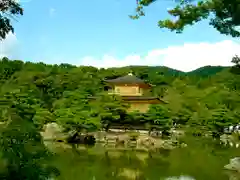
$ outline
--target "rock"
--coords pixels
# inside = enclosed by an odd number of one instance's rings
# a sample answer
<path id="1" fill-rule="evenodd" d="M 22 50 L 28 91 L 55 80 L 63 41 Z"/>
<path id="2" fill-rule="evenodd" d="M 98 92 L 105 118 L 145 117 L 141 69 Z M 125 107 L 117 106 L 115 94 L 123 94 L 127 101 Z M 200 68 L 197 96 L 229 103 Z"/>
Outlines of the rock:
<path id="1" fill-rule="evenodd" d="M 150 137 L 141 137 L 137 140 L 137 144 L 140 146 L 145 146 L 146 148 L 150 148 L 154 146 L 155 144 L 155 142 L 156 140 Z"/>
<path id="2" fill-rule="evenodd" d="M 135 141 L 128 141 L 127 146 L 131 148 L 136 148 L 137 146 L 137 142 Z"/>
<path id="3" fill-rule="evenodd" d="M 236 135 L 238 134 L 234 133 L 230 135 L 224 134 L 220 137 L 221 144 L 225 145 L 229 145 L 230 147 L 234 147 L 238 148 L 239 146 L 239 140 L 238 135 L 236 138 Z"/>
<path id="4" fill-rule="evenodd" d="M 182 148 L 187 147 L 187 144 L 183 143 L 181 143 L 180 146 Z"/>
<path id="5" fill-rule="evenodd" d="M 64 140 L 65 138 L 65 136 L 63 132 L 62 134 L 63 129 L 56 123 L 49 123 L 45 125 L 44 128 L 44 132 L 41 132 L 41 134 L 43 138 L 43 140 Z"/>
<path id="6" fill-rule="evenodd" d="M 107 134 L 105 137 L 105 141 L 107 144 L 110 143 L 115 144 L 118 138 L 118 136 L 114 135 Z"/>
<path id="7" fill-rule="evenodd" d="M 230 139 L 228 135 L 227 134 L 223 134 L 220 138 L 221 143 L 225 144 L 226 146 L 230 141 Z"/>
<path id="8" fill-rule="evenodd" d="M 95 139 L 94 135 L 90 134 L 81 134 L 76 131 L 72 131 L 68 133 L 67 142 L 71 144 L 78 144 L 93 145 L 96 143 L 96 139 Z"/>
<path id="9" fill-rule="evenodd" d="M 236 157 L 232 159 L 231 159 L 229 164 L 225 165 L 224 168 L 228 170 L 240 172 L 240 157 Z"/>
<path id="10" fill-rule="evenodd" d="M 170 150 L 175 148 L 176 146 L 177 148 L 178 142 L 177 141 L 169 140 L 165 140 L 162 145 L 161 148 L 165 149 L 169 149 Z"/>
<path id="11" fill-rule="evenodd" d="M 184 136 L 184 131 L 180 130 L 171 129 L 171 131 L 170 132 L 172 137 L 174 137 L 178 138 L 182 136 Z"/>
<path id="12" fill-rule="evenodd" d="M 116 140 L 116 145 L 124 145 L 126 143 L 127 139 L 121 137 L 117 137 Z"/>
<path id="13" fill-rule="evenodd" d="M 118 135 L 116 139 L 118 142 L 126 143 L 129 139 L 129 136 L 127 135 Z"/>
<path id="14" fill-rule="evenodd" d="M 96 140 L 94 136 L 90 134 L 86 135 L 85 134 L 84 140 L 84 144 L 90 145 L 94 145 L 96 142 Z"/>
<path id="15" fill-rule="evenodd" d="M 96 136 L 96 141 L 99 142 L 105 142 L 106 132 L 104 131 L 98 131 L 97 133 L 96 131 L 95 138 Z"/>
<path id="16" fill-rule="evenodd" d="M 68 134 L 66 139 L 68 143 L 73 144 L 83 144 L 84 140 L 84 136 L 79 134 L 77 131 L 73 130 L 73 131 L 68 132 Z"/>
<path id="17" fill-rule="evenodd" d="M 152 131 L 151 133 L 150 131 L 150 136 L 154 137 L 158 137 L 162 136 L 162 132 L 160 131 Z"/>

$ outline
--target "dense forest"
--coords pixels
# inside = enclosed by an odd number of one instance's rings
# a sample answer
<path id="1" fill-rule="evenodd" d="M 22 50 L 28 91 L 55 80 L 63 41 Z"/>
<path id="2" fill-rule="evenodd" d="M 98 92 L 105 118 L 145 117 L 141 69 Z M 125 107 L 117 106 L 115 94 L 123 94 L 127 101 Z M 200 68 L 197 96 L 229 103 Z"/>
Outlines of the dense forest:
<path id="1" fill-rule="evenodd" d="M 167 135 L 169 130 L 174 124 L 187 129 L 191 129 L 191 134 L 200 136 L 207 131 L 212 133 L 213 137 L 220 137 L 224 132 L 224 128 L 229 126 L 238 124 L 240 117 L 240 82 L 239 67 L 238 63 L 232 67 L 213 67 L 209 66 L 200 68 L 194 71 L 186 73 L 166 67 L 132 66 L 117 68 L 100 69 L 93 67 L 82 66 L 78 67 L 69 64 L 51 65 L 40 63 L 25 62 L 17 60 L 10 60 L 4 56 L 0 62 L 0 82 L 1 86 L 0 93 L 0 115 L 2 123 L 1 133 L 2 137 L 1 144 L 2 152 L 2 156 L 7 159 L 7 165 L 3 166 L 9 171 L 2 173 L 5 179 L 27 179 L 27 176 L 33 177 L 34 175 L 38 180 L 52 172 L 59 173 L 53 168 L 43 167 L 37 163 L 44 157 L 49 155 L 41 141 L 40 132 L 44 124 L 51 122 L 56 122 L 61 125 L 67 130 L 73 129 L 79 131 L 85 130 L 90 131 L 94 131 L 103 128 L 106 130 L 113 124 L 117 122 L 123 125 L 132 125 L 141 124 L 147 127 L 151 130 L 154 128 L 160 129 L 163 133 Z M 126 106 L 121 101 L 121 97 L 106 95 L 107 85 L 104 80 L 111 79 L 128 74 L 130 71 L 147 82 L 155 85 L 150 93 L 161 98 L 168 103 L 157 105 L 153 105 L 147 114 L 142 114 L 137 112 L 129 113 L 126 112 Z M 31 152 L 25 147 L 28 145 L 37 144 L 35 152 L 31 147 Z M 91 101 L 91 96 L 97 97 L 95 101 Z M 25 167 L 26 172 L 22 171 Z"/>
<path id="2" fill-rule="evenodd" d="M 46 148 L 40 133 L 46 123 L 55 122 L 63 127 L 67 131 L 73 130 L 78 132 L 85 131 L 95 131 L 101 129 L 108 130 L 112 124 L 117 123 L 130 128 L 136 125 L 142 125 L 150 131 L 160 129 L 163 135 L 169 135 L 169 130 L 174 126 L 182 129 L 195 137 L 210 134 L 215 140 L 225 133 L 225 128 L 239 124 L 240 116 L 240 57 L 234 57 L 232 61 L 236 65 L 232 67 L 203 67 L 188 73 L 182 72 L 166 67 L 133 66 L 118 68 L 101 69 L 83 66 L 78 67 L 68 64 L 52 65 L 11 60 L 5 57 L 0 60 L 0 117 L 1 121 L 0 136 L 0 179 L 11 180 L 33 179 L 38 180 L 45 180 L 60 174 L 59 170 L 46 161 L 54 155 Z M 239 14 L 238 1 L 208 1 L 196 3 L 182 0 L 172 9 L 167 12 L 178 19 L 173 21 L 168 19 L 159 21 L 157 26 L 181 33 L 187 25 L 192 25 L 204 19 L 210 17 L 209 25 L 214 27 L 219 33 L 239 38 L 240 32 L 235 28 L 240 25 Z M 142 114 L 138 112 L 126 113 L 127 106 L 123 104 L 120 97 L 107 95 L 105 91 L 108 87 L 104 80 L 126 75 L 130 71 L 147 82 L 155 85 L 150 93 L 163 99 L 166 104 L 153 105 L 147 113 Z M 23 9 L 17 0 L 2 0 L 0 4 L 0 41 L 6 38 L 7 34 L 15 31 L 11 21 L 23 14 Z M 130 16 L 133 20 L 145 15 L 144 9 L 157 0 L 137 0 L 136 16 Z M 154 168 L 162 161 L 162 157 L 154 165 L 149 167 L 159 173 L 159 169 Z M 198 163 L 201 155 L 196 164 L 198 173 L 204 174 Z M 212 164 L 203 158 L 203 165 L 207 164 L 211 168 Z M 187 152 L 184 161 L 189 158 L 191 153 Z M 186 167 L 190 170 L 194 163 Z M 94 101 L 90 100 L 92 96 L 96 97 Z M 173 158 L 175 163 L 178 155 Z M 222 154 L 216 159 L 222 159 Z M 168 164 L 160 165 L 165 168 Z M 186 166 L 180 161 L 182 167 Z M 108 163 L 107 169 L 111 169 Z M 215 152 L 210 152 L 217 156 Z M 201 150 L 203 154 L 206 152 Z"/>
<path id="3" fill-rule="evenodd" d="M 45 124 L 49 122 L 58 122 L 67 128 L 95 130 L 104 127 L 108 127 L 111 123 L 118 122 L 125 124 L 143 123 L 153 126 L 158 126 L 163 120 L 165 125 L 166 118 L 159 117 L 159 121 L 153 120 L 151 117 L 158 108 L 161 108 L 162 116 L 167 116 L 170 123 L 184 124 L 190 121 L 197 121 L 190 124 L 196 126 L 206 122 L 210 122 L 214 115 L 221 116 L 217 112 L 224 112 L 223 116 L 232 117 L 238 116 L 240 112 L 239 105 L 240 101 L 239 96 L 239 85 L 240 79 L 238 74 L 231 71 L 234 68 L 228 67 L 217 67 L 206 66 L 187 73 L 161 66 L 152 67 L 144 66 L 132 66 L 117 68 L 100 69 L 93 67 L 82 66 L 78 67 L 69 64 L 51 65 L 40 63 L 24 62 L 16 60 L 12 61 L 4 57 L 0 62 L 1 86 L 1 103 L 3 107 L 1 112 L 2 120 L 4 121 L 8 120 L 7 111 L 9 107 L 23 111 L 18 113 L 33 119 L 34 123 L 40 128 Z M 113 97 L 106 94 L 107 85 L 104 80 L 116 78 L 128 74 L 130 71 L 143 80 L 154 85 L 150 93 L 161 98 L 167 103 L 158 107 L 153 107 L 148 114 L 132 113 L 130 114 L 126 113 L 126 106 L 122 104 L 120 97 Z M 92 101 L 88 98 L 92 96 L 98 97 L 96 101 Z"/>

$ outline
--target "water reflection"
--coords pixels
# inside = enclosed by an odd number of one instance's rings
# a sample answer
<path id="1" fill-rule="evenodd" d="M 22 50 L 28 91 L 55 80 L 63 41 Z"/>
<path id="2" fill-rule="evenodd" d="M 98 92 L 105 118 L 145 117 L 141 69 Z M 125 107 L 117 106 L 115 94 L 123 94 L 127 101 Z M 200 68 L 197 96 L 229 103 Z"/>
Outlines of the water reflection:
<path id="1" fill-rule="evenodd" d="M 178 177 L 169 177 L 164 180 L 195 180 L 195 179 L 189 176 L 180 176 Z"/>
<path id="2" fill-rule="evenodd" d="M 54 164 L 60 168 L 62 174 L 61 175 L 60 180 L 73 180 L 77 179 L 90 180 L 94 179 L 97 180 L 163 180 L 171 178 L 179 179 L 184 178 L 186 180 L 190 178 L 198 180 L 227 180 L 234 177 L 230 174 L 223 171 L 224 165 L 228 163 L 231 158 L 238 156 L 240 156 L 239 150 L 235 148 L 230 148 L 224 147 L 215 142 L 208 139 L 195 139 L 197 138 L 185 140 L 189 147 L 170 150 L 166 150 L 162 149 L 158 152 L 150 152 L 131 150 L 105 149 L 100 143 L 91 148 L 81 147 L 83 148 L 70 148 L 59 151 L 56 156 Z M 238 177 L 240 175 L 234 175 Z"/>

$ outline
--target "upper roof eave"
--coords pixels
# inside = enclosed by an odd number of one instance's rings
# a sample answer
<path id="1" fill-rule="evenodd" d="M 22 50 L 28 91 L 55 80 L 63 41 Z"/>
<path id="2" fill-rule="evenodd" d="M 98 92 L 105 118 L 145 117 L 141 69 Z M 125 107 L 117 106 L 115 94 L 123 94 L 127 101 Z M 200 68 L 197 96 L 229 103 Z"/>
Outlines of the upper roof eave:
<path id="1" fill-rule="evenodd" d="M 143 80 L 136 77 L 135 77 L 123 76 L 125 77 L 120 77 L 115 79 L 107 80 L 103 80 L 108 83 L 119 84 L 147 84 L 151 86 L 152 86 L 152 85 L 148 83 Z"/>

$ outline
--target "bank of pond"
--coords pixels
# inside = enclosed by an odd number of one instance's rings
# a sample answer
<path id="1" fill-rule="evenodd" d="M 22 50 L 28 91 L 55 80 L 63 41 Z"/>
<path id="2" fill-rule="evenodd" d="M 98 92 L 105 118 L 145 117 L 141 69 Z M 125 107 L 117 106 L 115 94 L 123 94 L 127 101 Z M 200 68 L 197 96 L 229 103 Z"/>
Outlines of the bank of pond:
<path id="1" fill-rule="evenodd" d="M 62 180 L 71 180 L 75 179 L 92 180 L 154 180 L 181 179 L 188 180 L 192 179 L 197 180 L 240 180 L 240 159 L 234 157 L 240 157 L 240 151 L 239 146 L 232 146 L 231 142 L 231 136 L 225 135 L 220 139 L 214 139 L 210 136 L 193 136 L 186 134 L 180 130 L 172 130 L 170 136 L 165 138 L 158 134 L 148 134 L 148 132 L 130 131 L 119 131 L 84 133 L 71 132 L 62 140 L 62 136 L 55 131 L 54 135 L 53 130 L 54 128 L 50 128 L 48 132 L 43 133 L 45 145 L 55 154 L 52 163 L 55 166 L 60 170 L 61 174 L 57 179 Z M 56 140 L 46 140 L 51 137 Z"/>

